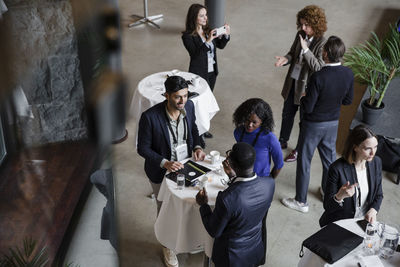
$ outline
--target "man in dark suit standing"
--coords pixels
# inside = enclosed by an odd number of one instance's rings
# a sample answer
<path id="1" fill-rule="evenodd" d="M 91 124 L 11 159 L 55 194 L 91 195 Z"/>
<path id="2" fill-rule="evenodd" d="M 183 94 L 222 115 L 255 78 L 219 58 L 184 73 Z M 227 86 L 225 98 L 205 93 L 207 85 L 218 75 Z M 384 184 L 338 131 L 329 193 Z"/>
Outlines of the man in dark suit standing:
<path id="1" fill-rule="evenodd" d="M 139 126 L 137 150 L 140 155 L 145 158 L 145 171 L 150 181 L 157 203 L 157 215 L 161 206 L 161 202 L 157 200 L 158 193 L 166 171 L 174 172 L 184 167 L 179 161 L 191 156 L 192 152 L 195 160 L 204 160 L 205 154 L 200 145 L 200 140 L 196 123 L 195 111 L 193 102 L 188 99 L 188 85 L 185 79 L 179 76 L 171 76 L 164 83 L 166 90 L 165 96 L 167 100 L 150 108 L 143 113 L 139 122 Z M 167 248 L 163 248 L 164 257 L 164 261 L 167 266 L 175 267 L 178 266 L 178 261 L 174 252 Z"/>
<path id="2" fill-rule="evenodd" d="M 196 196 L 197 203 L 201 206 L 200 211 L 203 223 L 208 233 L 215 238 L 212 254 L 212 260 L 216 267 L 222 266 L 239 267 L 243 267 L 258 266 L 263 259 L 266 249 L 265 247 L 266 243 L 263 234 L 265 229 L 262 229 L 262 221 L 266 216 L 272 201 L 275 188 L 275 183 L 273 178 L 269 177 L 259 177 L 253 172 L 253 168 L 255 160 L 255 151 L 253 147 L 247 143 L 239 142 L 233 146 L 231 150 L 227 152 L 227 158 L 223 163 L 224 169 L 230 179 L 229 187 L 218 194 L 213 212 L 208 204 L 207 192 L 203 189 Z"/>
<path id="3" fill-rule="evenodd" d="M 320 191 L 322 195 L 325 189 L 329 167 L 332 162 L 336 160 L 336 142 L 341 105 L 351 105 L 353 98 L 353 90 L 354 76 L 352 70 L 341 65 L 340 61 L 345 52 L 345 46 L 341 39 L 335 36 L 331 36 L 324 45 L 322 54 L 326 65 L 319 71 L 314 73 L 311 77 L 306 89 L 306 95 L 300 99 L 303 116 L 300 131 L 298 149 L 298 158 L 296 172 L 296 194 L 295 198 L 286 198 L 282 200 L 282 203 L 289 208 L 302 212 L 308 212 L 307 195 L 310 178 L 310 169 L 311 161 L 315 150 L 317 147 L 323 167 L 321 186 Z"/>

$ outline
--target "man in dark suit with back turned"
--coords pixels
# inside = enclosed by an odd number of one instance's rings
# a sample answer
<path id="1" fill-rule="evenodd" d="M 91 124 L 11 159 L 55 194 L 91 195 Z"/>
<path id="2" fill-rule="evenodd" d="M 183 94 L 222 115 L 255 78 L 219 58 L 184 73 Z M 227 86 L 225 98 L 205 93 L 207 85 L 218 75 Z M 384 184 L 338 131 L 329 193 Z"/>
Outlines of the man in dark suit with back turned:
<path id="1" fill-rule="evenodd" d="M 196 196 L 197 203 L 201 206 L 200 211 L 203 223 L 208 233 L 215 238 L 212 253 L 212 260 L 216 267 L 223 267 L 227 266 L 234 267 L 249 267 L 258 266 L 263 259 L 266 249 L 263 235 L 262 222 L 267 213 L 272 201 L 275 188 L 275 183 L 273 178 L 269 177 L 259 177 L 253 172 L 253 168 L 255 160 L 255 151 L 253 147 L 247 143 L 239 142 L 233 146 L 231 150 L 227 152 L 227 158 L 223 163 L 224 169 L 230 179 L 229 187 L 218 194 L 213 212 L 208 204 L 207 192 L 203 189 Z"/>
<path id="2" fill-rule="evenodd" d="M 308 212 L 307 195 L 310 178 L 310 169 L 311 161 L 315 150 L 317 147 L 322 163 L 323 169 L 320 192 L 323 196 L 327 180 L 328 170 L 331 163 L 336 160 L 336 142 L 341 105 L 351 105 L 353 98 L 353 90 L 354 76 L 352 71 L 347 67 L 341 66 L 340 61 L 345 52 L 345 46 L 341 39 L 335 36 L 331 36 L 324 45 L 322 54 L 326 65 L 320 71 L 313 73 L 307 86 L 305 96 L 300 99 L 303 115 L 298 144 L 298 156 L 296 172 L 296 194 L 295 198 L 288 198 L 282 199 L 282 203 L 289 208 L 302 212 Z"/>
<path id="3" fill-rule="evenodd" d="M 165 96 L 166 100 L 146 110 L 142 115 L 139 122 L 139 126 L 137 150 L 140 155 L 145 158 L 145 171 L 150 181 L 157 203 L 157 215 L 161 206 L 161 202 L 157 200 L 158 193 L 165 174 L 167 170 L 173 172 L 185 167 L 179 161 L 191 156 L 192 151 L 195 160 L 204 160 L 205 154 L 200 145 L 200 140 L 196 123 L 195 111 L 193 102 L 188 99 L 188 85 L 185 79 L 179 76 L 171 76 L 164 83 L 166 90 Z M 163 250 L 165 264 L 169 267 L 178 267 L 178 262 L 177 257 L 173 251 L 164 247 Z"/>

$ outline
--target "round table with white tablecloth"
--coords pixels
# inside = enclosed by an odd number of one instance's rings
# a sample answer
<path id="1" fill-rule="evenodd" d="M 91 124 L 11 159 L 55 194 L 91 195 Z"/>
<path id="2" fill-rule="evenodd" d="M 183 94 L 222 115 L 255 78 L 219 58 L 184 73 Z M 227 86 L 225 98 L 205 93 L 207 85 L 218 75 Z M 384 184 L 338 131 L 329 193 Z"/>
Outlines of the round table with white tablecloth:
<path id="1" fill-rule="evenodd" d="M 200 135 L 208 131 L 210 127 L 210 121 L 219 110 L 219 107 L 215 98 L 207 82 L 202 78 L 195 74 L 187 72 L 178 71 L 176 72 L 161 72 L 149 75 L 140 81 L 134 93 L 130 108 L 130 115 L 138 122 L 142 113 L 151 107 L 165 100 L 164 94 L 165 90 L 164 83 L 167 78 L 167 75 L 175 75 L 180 76 L 189 81 L 196 77 L 200 80 L 196 86 L 189 84 L 189 91 L 198 93 L 198 96 L 193 97 L 191 99 L 195 107 L 196 123 Z"/>
<path id="2" fill-rule="evenodd" d="M 175 182 L 167 178 L 164 178 L 159 192 L 158 199 L 163 202 L 154 227 L 157 240 L 163 245 L 173 250 L 177 253 L 184 253 L 202 250 L 204 249 L 207 256 L 211 256 L 213 240 L 208 234 L 203 225 L 200 214 L 199 206 L 194 199 L 200 188 L 196 187 L 186 187 L 182 190 L 178 190 Z M 222 168 L 219 164 L 223 159 L 222 157 L 218 165 L 211 165 L 210 161 L 206 160 L 198 163 L 214 171 L 204 174 L 212 180 L 206 183 L 206 190 L 208 194 L 208 203 L 212 208 L 215 204 L 216 197 L 219 191 L 223 191 L 226 187 L 227 176 L 222 169 L 219 172 L 215 169 Z"/>

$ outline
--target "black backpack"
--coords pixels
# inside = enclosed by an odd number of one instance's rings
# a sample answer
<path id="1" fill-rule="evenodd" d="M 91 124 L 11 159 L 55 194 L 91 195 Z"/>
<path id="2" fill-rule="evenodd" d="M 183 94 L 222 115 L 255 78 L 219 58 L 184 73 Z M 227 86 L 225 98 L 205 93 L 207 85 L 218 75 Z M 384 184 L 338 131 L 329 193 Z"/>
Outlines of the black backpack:
<path id="1" fill-rule="evenodd" d="M 378 146 L 377 150 L 376 155 L 380 157 L 382 161 L 382 166 L 383 170 L 394 173 L 397 173 L 397 179 L 395 183 L 399 185 L 400 179 L 400 138 L 392 138 L 380 135 L 377 135 L 378 141 Z"/>

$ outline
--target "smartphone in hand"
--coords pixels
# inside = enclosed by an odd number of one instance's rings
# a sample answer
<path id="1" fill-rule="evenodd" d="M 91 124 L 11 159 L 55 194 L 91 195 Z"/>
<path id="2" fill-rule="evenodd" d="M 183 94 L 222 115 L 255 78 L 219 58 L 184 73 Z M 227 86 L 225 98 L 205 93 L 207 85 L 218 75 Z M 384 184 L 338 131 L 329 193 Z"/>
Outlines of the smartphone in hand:
<path id="1" fill-rule="evenodd" d="M 217 28 L 215 34 L 215 36 L 219 36 L 223 34 L 226 34 L 226 27 L 224 26 L 220 26 L 222 27 Z"/>
<path id="2" fill-rule="evenodd" d="M 363 219 L 359 220 L 358 219 L 357 223 L 364 232 L 365 232 L 368 222 L 367 220 Z"/>

